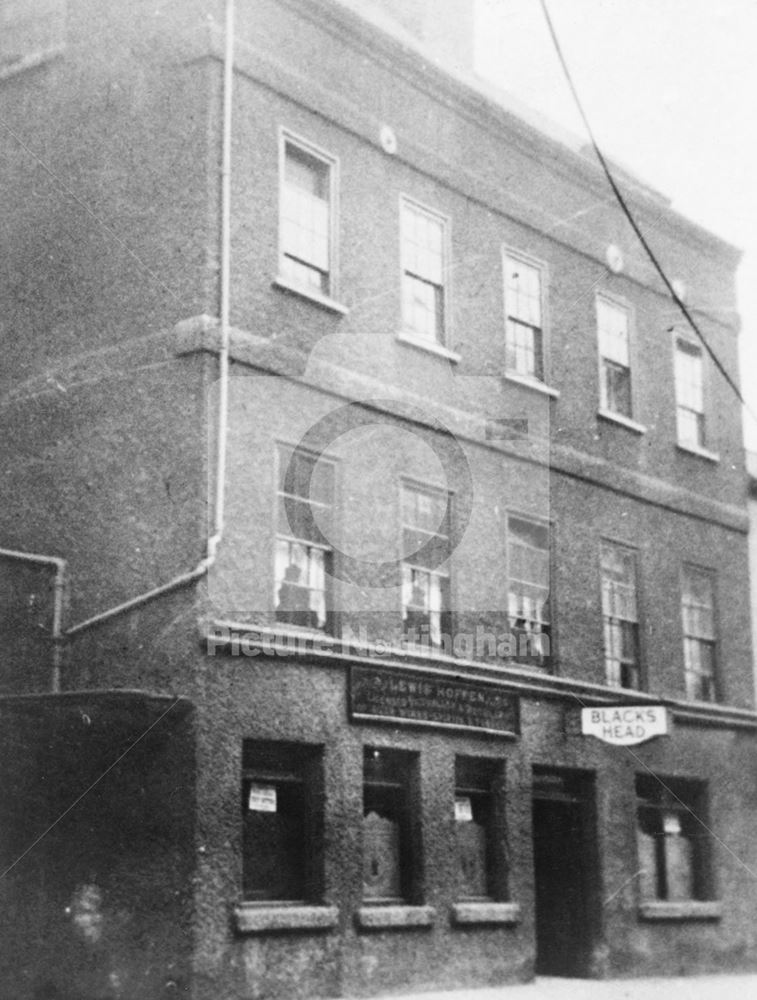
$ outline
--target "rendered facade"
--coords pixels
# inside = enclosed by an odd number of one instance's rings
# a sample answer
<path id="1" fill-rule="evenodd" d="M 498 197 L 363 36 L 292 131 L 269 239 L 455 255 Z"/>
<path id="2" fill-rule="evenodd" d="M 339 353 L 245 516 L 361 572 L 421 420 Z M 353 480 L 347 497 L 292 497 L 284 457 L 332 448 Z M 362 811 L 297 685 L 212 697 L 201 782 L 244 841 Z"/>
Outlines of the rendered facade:
<path id="1" fill-rule="evenodd" d="M 3 121 L 2 390 L 3 785 L 9 789 L 3 845 L 1 977 L 13 997 L 317 997 L 509 983 L 544 974 L 601 977 L 749 969 L 757 965 L 755 732 L 744 459 L 738 403 L 642 254 L 591 155 L 567 138 L 536 126 L 470 72 L 470 4 L 411 4 L 278 0 L 238 3 L 232 23 L 222 2 L 44 3 L 30 25 L 8 4 L 0 88 Z M 738 327 L 733 290 L 739 251 L 676 214 L 660 194 L 620 172 L 628 202 L 720 360 L 736 376 Z"/>

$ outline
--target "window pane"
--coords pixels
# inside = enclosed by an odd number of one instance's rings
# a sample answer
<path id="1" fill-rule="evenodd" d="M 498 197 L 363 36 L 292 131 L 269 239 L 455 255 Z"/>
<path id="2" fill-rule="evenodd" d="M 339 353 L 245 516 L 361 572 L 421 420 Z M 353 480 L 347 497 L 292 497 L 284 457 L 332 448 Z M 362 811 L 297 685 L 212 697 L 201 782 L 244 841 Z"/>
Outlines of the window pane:
<path id="1" fill-rule="evenodd" d="M 539 268 L 512 257 L 505 256 L 505 302 L 507 314 L 505 330 L 505 364 L 507 369 L 516 373 L 541 380 L 543 376 L 542 339 L 541 272 Z"/>
<path id="2" fill-rule="evenodd" d="M 676 343 L 675 360 L 675 384 L 676 390 L 678 439 L 681 444 L 696 447 L 703 447 L 705 443 L 703 364 L 702 352 L 698 346 L 684 339 L 679 338 Z"/>
<path id="3" fill-rule="evenodd" d="M 700 349 L 683 341 L 679 340 L 677 345 L 675 371 L 677 400 L 679 404 L 700 412 L 703 410 L 703 378 L 702 357 Z"/>
<path id="4" fill-rule="evenodd" d="M 545 665 L 549 655 L 550 589 L 550 567 L 549 530 L 546 526 L 512 517 L 508 522 L 508 610 L 511 632 L 515 640 L 515 657 L 520 661 Z"/>
<path id="5" fill-rule="evenodd" d="M 398 751 L 365 747 L 364 753 L 363 798 L 363 894 L 366 899 L 407 899 L 411 896 L 414 854 L 410 818 L 410 784 L 414 759 L 412 755 Z"/>
<path id="6" fill-rule="evenodd" d="M 283 446 L 279 453 L 279 491 L 277 497 L 277 534 L 275 554 L 275 614 L 279 621 L 310 628 L 325 628 L 327 621 L 332 552 L 325 544 L 332 526 L 334 477 L 334 465 L 304 452 L 292 450 Z"/>
<path id="7" fill-rule="evenodd" d="M 283 256 L 281 267 L 286 277 L 298 283 L 324 292 L 328 292 L 331 250 L 330 243 L 331 210 L 330 205 L 330 165 L 288 142 L 285 147 L 284 176 L 281 197 L 281 241 Z"/>
<path id="8" fill-rule="evenodd" d="M 449 585 L 446 564 L 450 554 L 450 541 L 447 533 L 448 515 L 448 498 L 445 494 L 403 486 L 401 506 L 403 516 L 402 543 L 403 564 L 402 571 L 402 613 L 404 627 L 412 639 L 411 629 L 415 631 L 415 641 L 429 641 L 440 646 L 445 628 L 444 621 L 449 609 Z"/>
<path id="9" fill-rule="evenodd" d="M 442 220 L 434 218 L 410 205 L 403 205 L 403 257 L 406 270 L 432 284 L 441 285 L 443 281 L 443 239 L 444 225 Z"/>
<path id="10" fill-rule="evenodd" d="M 628 326 L 628 315 L 625 309 L 598 298 L 596 303 L 600 351 L 601 356 L 626 368 L 630 367 Z"/>
<path id="11" fill-rule="evenodd" d="M 304 803 L 302 786 L 268 780 L 263 783 L 245 782 L 248 801 L 255 802 L 256 794 L 263 801 L 262 792 L 267 792 L 271 801 L 275 800 L 275 812 L 257 811 L 248 807 L 245 814 L 243 848 L 244 896 L 249 899 L 261 898 L 288 900 L 302 899 L 305 894 L 303 824 Z"/>
<path id="12" fill-rule="evenodd" d="M 705 789 L 702 783 L 672 778 L 661 778 L 646 773 L 637 777 L 637 839 L 639 856 L 640 888 L 643 899 L 660 900 L 691 900 L 707 898 L 709 888 Z"/>
<path id="13" fill-rule="evenodd" d="M 494 899 L 507 899 L 507 884 L 506 859 L 503 852 L 504 834 L 503 822 L 504 803 L 502 762 L 491 758 L 459 757 L 455 757 L 455 798 L 453 803 L 457 846 L 458 876 L 458 895 L 463 898 L 487 897 Z"/>
<path id="14" fill-rule="evenodd" d="M 318 749 L 297 744 L 275 743 L 245 740 L 243 744 L 242 804 L 242 857 L 244 898 L 251 900 L 315 900 L 320 894 L 321 874 L 318 870 L 319 842 L 322 837 L 319 786 L 321 779 Z"/>
<path id="15" fill-rule="evenodd" d="M 440 339 L 443 328 L 443 307 L 442 288 L 406 272 L 403 284 L 403 322 L 406 327 L 424 338 L 435 341 Z"/>
<path id="16" fill-rule="evenodd" d="M 628 368 L 603 358 L 602 367 L 601 400 L 603 407 L 611 412 L 630 417 L 632 413 L 630 372 Z"/>
<path id="17" fill-rule="evenodd" d="M 705 442 L 703 414 L 678 405 L 677 412 L 677 438 L 680 443 L 693 447 L 704 447 Z"/>
<path id="18" fill-rule="evenodd" d="M 640 682 L 635 556 L 632 551 L 610 543 L 602 543 L 600 550 L 602 581 L 601 588 L 606 682 L 611 685 L 638 689 Z"/>
<path id="19" fill-rule="evenodd" d="M 712 575 L 692 567 L 684 567 L 682 597 L 683 644 L 686 687 L 688 697 L 696 700 L 715 701 L 717 696 L 716 685 L 716 665 L 714 583 Z"/>
<path id="20" fill-rule="evenodd" d="M 509 319 L 506 326 L 506 344 L 505 361 L 507 369 L 516 373 L 541 380 L 543 376 L 542 349 L 542 339 L 540 330 L 526 325 L 517 320 Z"/>
<path id="21" fill-rule="evenodd" d="M 402 317 L 404 326 L 409 330 L 426 339 L 442 342 L 444 326 L 444 221 L 408 203 L 403 203 L 401 213 L 403 282 L 402 289 Z"/>

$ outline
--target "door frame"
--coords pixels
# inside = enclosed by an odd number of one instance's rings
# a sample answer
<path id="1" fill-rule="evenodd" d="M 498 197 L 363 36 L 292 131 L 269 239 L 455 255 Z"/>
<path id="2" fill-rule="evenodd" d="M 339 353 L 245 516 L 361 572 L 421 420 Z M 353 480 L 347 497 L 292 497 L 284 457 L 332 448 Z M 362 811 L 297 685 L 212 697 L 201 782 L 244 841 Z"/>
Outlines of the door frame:
<path id="1" fill-rule="evenodd" d="M 596 774 L 592 770 L 535 764 L 532 768 L 532 790 L 531 794 L 534 903 L 534 924 L 535 962 L 538 961 L 539 944 L 537 935 L 536 860 L 534 844 L 533 807 L 536 801 L 571 804 L 577 807 L 580 826 L 580 850 L 582 862 L 579 883 L 583 903 L 585 932 L 577 943 L 583 951 L 576 964 L 576 971 L 564 973 L 566 977 L 591 978 L 594 971 L 594 953 L 602 935 L 602 894 L 596 798 Z"/>

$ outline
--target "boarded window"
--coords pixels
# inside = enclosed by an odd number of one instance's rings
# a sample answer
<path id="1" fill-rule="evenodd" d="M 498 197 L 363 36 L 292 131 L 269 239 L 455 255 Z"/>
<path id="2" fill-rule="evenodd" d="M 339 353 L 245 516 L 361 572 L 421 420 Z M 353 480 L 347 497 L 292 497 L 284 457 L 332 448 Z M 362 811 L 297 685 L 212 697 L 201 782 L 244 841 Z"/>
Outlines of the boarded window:
<path id="1" fill-rule="evenodd" d="M 637 837 L 639 860 L 641 897 L 647 900 L 702 900 L 710 898 L 708 817 L 706 811 L 706 786 L 700 782 L 644 774 L 637 776 Z"/>
<path id="2" fill-rule="evenodd" d="M 363 822 L 363 895 L 366 900 L 381 901 L 412 901 L 417 892 L 420 866 L 419 849 L 414 821 L 415 783 L 417 756 L 411 753 L 390 749 L 364 748 Z"/>

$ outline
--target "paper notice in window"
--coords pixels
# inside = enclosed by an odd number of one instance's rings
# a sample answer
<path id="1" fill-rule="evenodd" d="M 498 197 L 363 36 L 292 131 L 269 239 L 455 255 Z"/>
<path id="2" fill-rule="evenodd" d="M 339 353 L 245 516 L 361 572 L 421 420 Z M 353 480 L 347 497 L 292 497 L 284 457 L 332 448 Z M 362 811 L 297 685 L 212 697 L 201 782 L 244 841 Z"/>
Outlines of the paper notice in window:
<path id="1" fill-rule="evenodd" d="M 682 829 L 680 818 L 676 813 L 665 813 L 663 817 L 663 830 L 665 834 L 680 834 Z"/>
<path id="2" fill-rule="evenodd" d="M 248 804 L 248 811 L 277 812 L 277 791 L 275 786 L 268 786 L 251 784 L 249 789 Z"/>
<path id="3" fill-rule="evenodd" d="M 455 797 L 455 818 L 457 822 L 470 822 L 473 820 L 471 799 L 468 797 Z"/>

